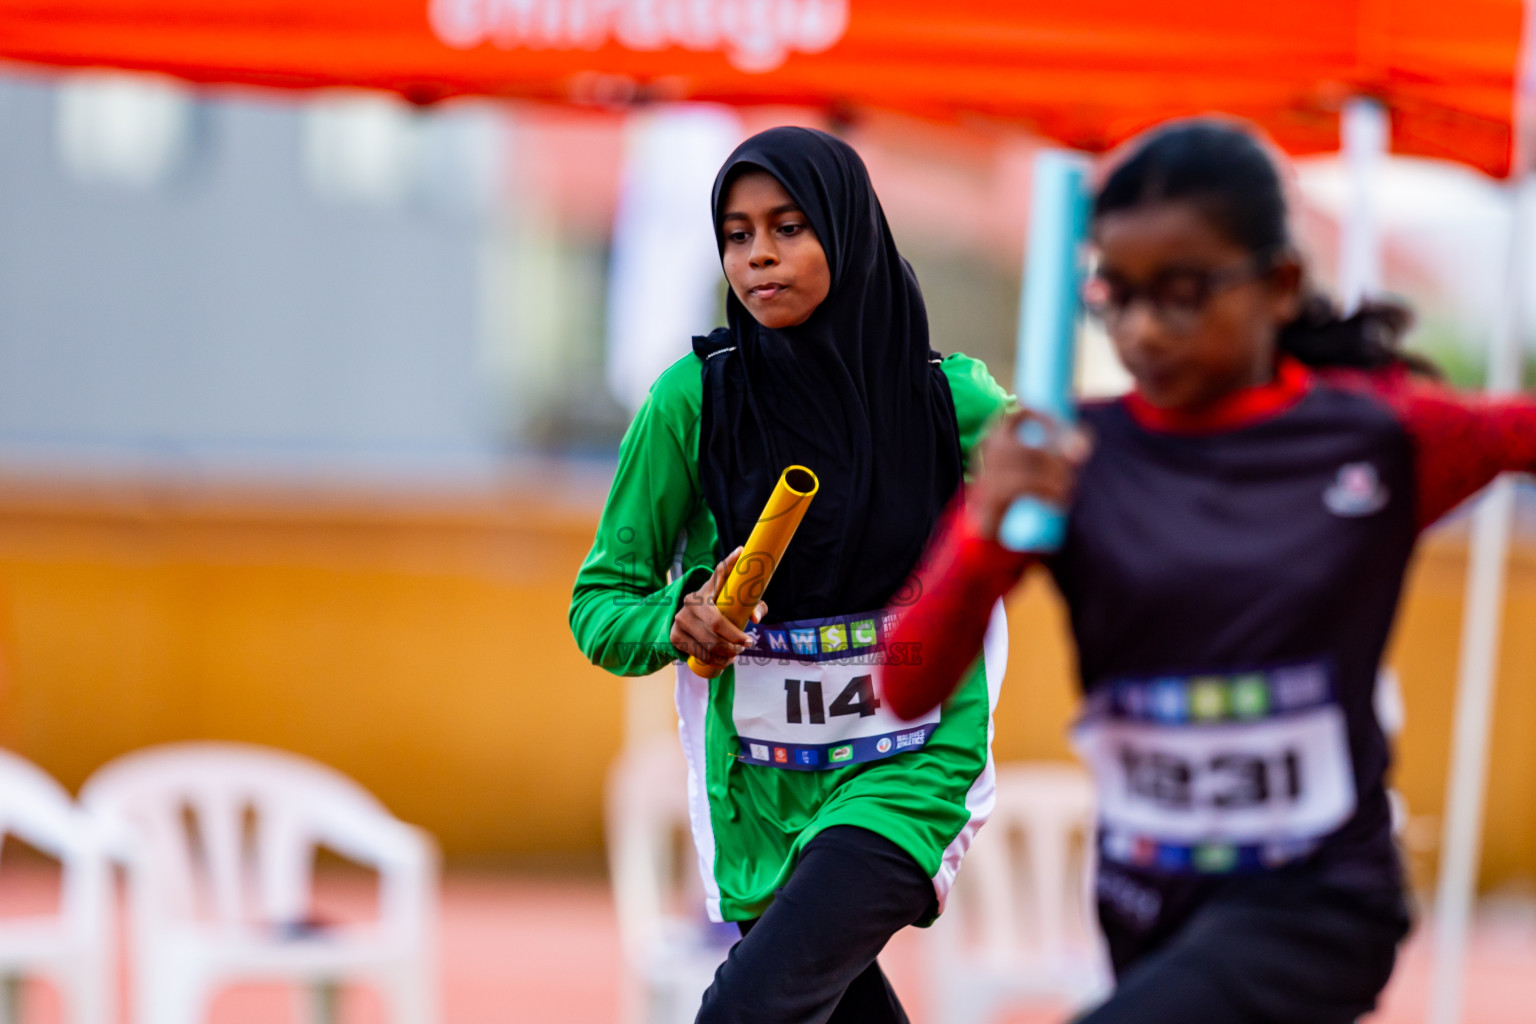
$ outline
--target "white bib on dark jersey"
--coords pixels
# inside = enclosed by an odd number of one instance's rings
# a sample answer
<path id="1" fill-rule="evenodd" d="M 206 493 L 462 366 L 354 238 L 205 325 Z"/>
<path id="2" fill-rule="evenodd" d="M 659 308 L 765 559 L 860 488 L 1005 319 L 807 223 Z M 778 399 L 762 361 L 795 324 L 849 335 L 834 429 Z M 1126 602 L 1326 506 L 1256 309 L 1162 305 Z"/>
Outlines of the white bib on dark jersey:
<path id="1" fill-rule="evenodd" d="M 1305 854 L 1353 815 L 1357 798 L 1344 712 L 1336 701 L 1326 665 L 1310 664 L 1256 672 L 1122 682 L 1098 690 L 1074 733 L 1075 744 L 1096 779 L 1104 856 L 1112 861 L 1178 872 L 1219 872 L 1275 866 Z"/>

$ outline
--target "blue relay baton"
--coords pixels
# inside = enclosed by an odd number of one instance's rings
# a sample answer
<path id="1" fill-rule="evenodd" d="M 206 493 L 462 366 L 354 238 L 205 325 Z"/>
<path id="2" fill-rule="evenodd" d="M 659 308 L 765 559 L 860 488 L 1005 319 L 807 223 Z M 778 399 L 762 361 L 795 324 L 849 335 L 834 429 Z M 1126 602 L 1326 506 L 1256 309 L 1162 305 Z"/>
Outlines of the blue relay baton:
<path id="1" fill-rule="evenodd" d="M 1035 158 L 1021 315 L 1019 325 L 1015 386 L 1020 403 L 1068 425 L 1074 418 L 1073 387 L 1076 330 L 1082 278 L 1082 255 L 1089 217 L 1088 163 L 1082 155 L 1065 150 L 1044 150 Z M 1067 520 L 1062 510 L 1035 499 L 1021 498 L 1011 505 L 999 527 L 999 543 L 1014 551 L 1052 551 L 1061 545 Z M 1020 440 L 1033 446 L 1048 443 L 1047 431 L 1037 422 L 1025 422 L 1020 429 Z"/>

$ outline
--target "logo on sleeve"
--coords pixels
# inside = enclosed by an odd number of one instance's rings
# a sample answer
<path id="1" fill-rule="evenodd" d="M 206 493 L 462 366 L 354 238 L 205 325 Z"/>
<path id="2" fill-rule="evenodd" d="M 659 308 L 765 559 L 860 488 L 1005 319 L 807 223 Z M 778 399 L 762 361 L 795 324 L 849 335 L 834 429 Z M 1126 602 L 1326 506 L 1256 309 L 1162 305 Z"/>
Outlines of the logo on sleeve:
<path id="1" fill-rule="evenodd" d="M 1360 517 L 1372 515 L 1385 507 L 1389 499 L 1389 491 L 1380 479 L 1375 466 L 1368 462 L 1352 462 L 1340 467 L 1334 481 L 1323 494 L 1324 507 L 1339 517 Z"/>

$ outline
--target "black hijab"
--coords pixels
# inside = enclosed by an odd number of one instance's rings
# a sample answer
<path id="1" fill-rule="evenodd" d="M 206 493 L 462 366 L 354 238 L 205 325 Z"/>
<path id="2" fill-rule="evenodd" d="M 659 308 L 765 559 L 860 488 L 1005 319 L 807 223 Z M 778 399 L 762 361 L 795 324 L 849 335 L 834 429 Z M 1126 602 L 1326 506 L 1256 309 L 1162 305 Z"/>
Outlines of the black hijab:
<path id="1" fill-rule="evenodd" d="M 724 251 L 721 219 L 729 188 L 743 171 L 763 170 L 777 179 L 805 214 L 827 256 L 832 279 L 828 297 L 801 326 L 776 330 L 762 327 L 730 291 L 727 298 L 728 326 L 693 341 L 703 365 L 704 387 L 699 458 L 700 484 L 720 532 L 721 555 L 744 543 L 783 469 L 797 463 L 817 473 L 821 487 L 764 596 L 773 622 L 875 610 L 890 604 L 919 557 L 939 514 L 962 480 L 962 459 L 952 395 L 929 341 L 926 311 L 916 278 L 896 247 L 863 162 L 850 146 L 825 132 L 780 126 L 747 139 L 726 161 L 715 181 L 712 206 L 717 244 Z"/>

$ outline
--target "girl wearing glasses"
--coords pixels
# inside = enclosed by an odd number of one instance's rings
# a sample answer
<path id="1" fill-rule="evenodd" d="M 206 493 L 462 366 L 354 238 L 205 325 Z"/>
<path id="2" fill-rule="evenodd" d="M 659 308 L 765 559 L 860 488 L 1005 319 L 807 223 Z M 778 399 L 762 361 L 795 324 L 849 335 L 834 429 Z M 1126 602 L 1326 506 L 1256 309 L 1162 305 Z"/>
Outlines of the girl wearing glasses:
<path id="1" fill-rule="evenodd" d="M 923 597 L 903 615 L 895 641 L 921 644 L 921 663 L 888 667 L 885 697 L 901 714 L 918 714 L 947 693 L 975 650 L 977 614 L 1013 586 L 1031 559 L 995 542 L 999 520 L 1014 499 L 1030 495 L 1070 510 L 1062 549 L 1043 558 L 1068 606 L 1085 702 L 1073 738 L 1095 777 L 1099 801 L 1097 905 L 1119 984 L 1112 998 L 1083 1019 L 1094 1024 L 1350 1023 L 1373 1008 L 1409 925 L 1384 776 L 1391 756 L 1371 700 L 1408 561 L 1421 531 L 1504 470 L 1536 469 L 1536 404 L 1525 398 L 1496 401 L 1455 395 L 1397 346 L 1408 317 L 1400 309 L 1369 306 L 1347 319 L 1309 291 L 1291 238 L 1281 178 L 1262 146 L 1240 128 L 1205 120 L 1179 123 L 1148 136 L 1109 174 L 1095 200 L 1091 227 L 1099 264 L 1086 296 L 1136 385 L 1123 399 L 1081 407 L 1086 436 L 1031 448 L 1016 439 L 1028 411 L 1015 413 L 982 444 L 983 470 L 945 521 L 919 574 Z"/>

